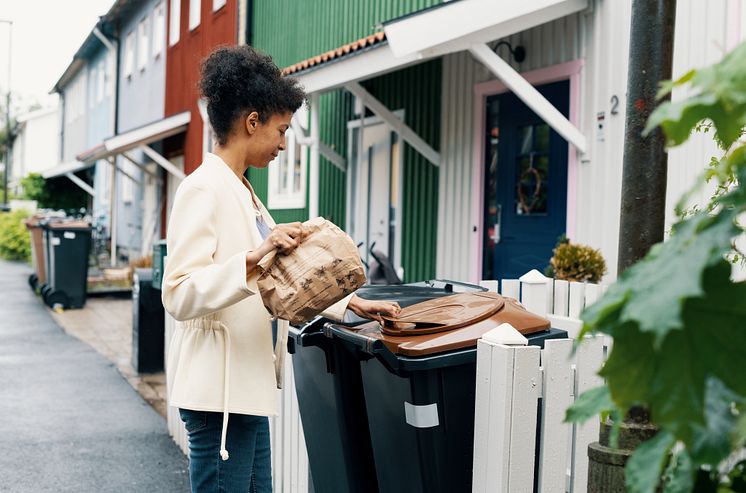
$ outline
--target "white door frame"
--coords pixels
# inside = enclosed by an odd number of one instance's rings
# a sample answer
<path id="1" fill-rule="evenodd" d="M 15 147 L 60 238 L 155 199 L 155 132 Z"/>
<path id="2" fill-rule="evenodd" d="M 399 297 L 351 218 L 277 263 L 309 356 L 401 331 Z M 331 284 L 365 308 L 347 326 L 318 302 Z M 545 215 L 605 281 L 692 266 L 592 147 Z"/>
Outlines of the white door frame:
<path id="1" fill-rule="evenodd" d="M 362 133 L 365 127 L 380 124 L 387 124 L 383 119 L 377 116 L 372 116 L 347 121 L 347 141 L 348 145 L 346 187 L 346 230 L 351 231 L 353 216 L 352 211 L 353 197 L 352 199 L 353 189 L 352 177 L 353 166 L 357 169 L 358 163 L 353 161 L 353 130 L 362 127 Z M 398 158 L 398 174 L 397 179 L 399 188 L 397 197 L 394 232 L 395 236 L 394 249 L 394 267 L 400 273 L 402 268 L 401 257 L 402 229 L 403 182 L 404 176 L 403 164 L 404 165 L 403 139 L 397 136 L 399 145 Z M 405 113 L 403 109 L 392 111 L 398 118 L 404 121 Z M 362 135 L 358 143 L 357 155 L 361 155 Z M 394 130 L 390 129 L 391 133 L 397 134 Z"/>

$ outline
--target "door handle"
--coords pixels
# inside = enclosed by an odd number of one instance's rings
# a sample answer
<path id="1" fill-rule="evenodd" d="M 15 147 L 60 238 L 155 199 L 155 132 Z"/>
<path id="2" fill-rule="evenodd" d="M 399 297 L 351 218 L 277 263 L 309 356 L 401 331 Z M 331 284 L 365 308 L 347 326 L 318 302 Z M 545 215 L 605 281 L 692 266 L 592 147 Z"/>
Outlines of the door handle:
<path id="1" fill-rule="evenodd" d="M 497 204 L 496 209 L 496 222 L 494 226 L 493 233 L 491 238 L 495 244 L 499 244 L 501 240 L 501 230 L 502 208 L 501 204 Z"/>

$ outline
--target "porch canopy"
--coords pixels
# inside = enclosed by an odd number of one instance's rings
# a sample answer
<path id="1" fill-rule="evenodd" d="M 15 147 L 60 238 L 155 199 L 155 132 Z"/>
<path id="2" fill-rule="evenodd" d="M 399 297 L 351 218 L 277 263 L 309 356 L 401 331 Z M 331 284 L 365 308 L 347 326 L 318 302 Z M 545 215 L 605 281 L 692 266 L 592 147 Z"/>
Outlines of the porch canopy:
<path id="1" fill-rule="evenodd" d="M 120 154 L 147 173 L 152 174 L 143 164 L 138 162 L 129 155 L 128 151 L 139 149 L 152 160 L 171 174 L 180 179 L 185 177 L 184 173 L 149 145 L 185 131 L 191 119 L 190 111 L 185 111 L 125 132 L 106 139 L 98 146 L 77 156 L 80 161 L 91 163 L 102 159 L 109 159 Z M 117 169 L 134 181 L 132 177 L 119 168 Z"/>
<path id="2" fill-rule="evenodd" d="M 359 82 L 448 54 L 468 51 L 519 97 L 523 102 L 581 153 L 587 150 L 586 136 L 514 69 L 489 47 L 488 43 L 588 8 L 588 0 L 527 0 L 520 2 L 500 2 L 499 6 L 492 0 L 457 0 L 441 4 L 383 23 L 383 31 L 298 63 L 284 69 L 285 75 L 297 78 L 311 97 L 311 136 L 307 138 L 312 147 L 311 160 L 311 185 L 316 181 L 319 152 L 336 164 L 345 161 L 318 140 L 318 94 L 340 88 L 348 90 L 369 109 L 388 124 L 405 141 L 437 167 L 440 160 L 439 154 L 390 110 L 361 86 Z M 312 212 L 315 205 L 312 198 L 310 206 Z M 298 133 L 299 125 L 293 125 Z"/>
<path id="3" fill-rule="evenodd" d="M 184 172 L 159 153 L 150 145 L 166 138 L 186 131 L 192 115 L 189 111 L 185 111 L 116 135 L 105 140 L 95 147 L 77 155 L 78 162 L 85 163 L 89 166 L 100 160 L 108 160 L 114 171 L 111 176 L 110 197 L 110 216 L 112 237 L 111 260 L 113 266 L 116 262 L 116 236 L 117 230 L 116 185 L 115 187 L 117 171 L 138 185 L 142 185 L 141 181 L 121 167 L 115 159 L 116 155 L 121 155 L 159 183 L 161 181 L 157 174 L 152 172 L 147 166 L 131 155 L 130 151 L 139 150 L 149 158 L 177 179 L 181 180 L 185 178 Z M 67 175 L 69 179 L 78 178 L 73 175 Z"/>
<path id="4" fill-rule="evenodd" d="M 86 182 L 75 175 L 74 173 L 87 169 L 93 166 L 93 163 L 82 162 L 78 160 L 72 160 L 58 165 L 43 172 L 42 173 L 42 178 L 47 179 L 56 178 L 61 176 L 65 176 L 90 195 L 95 197 L 96 194 L 94 189 Z"/>

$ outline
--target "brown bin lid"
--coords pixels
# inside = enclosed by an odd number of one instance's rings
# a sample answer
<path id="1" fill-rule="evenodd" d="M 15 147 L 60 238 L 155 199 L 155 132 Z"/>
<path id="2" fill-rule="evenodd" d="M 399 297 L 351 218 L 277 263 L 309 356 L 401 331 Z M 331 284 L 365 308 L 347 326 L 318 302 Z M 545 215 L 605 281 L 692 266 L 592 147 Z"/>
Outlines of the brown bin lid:
<path id="1" fill-rule="evenodd" d="M 525 336 L 551 328 L 549 320 L 529 312 L 515 300 L 493 293 L 481 292 L 479 293 L 463 293 L 427 301 L 404 308 L 396 319 L 387 318 L 385 328 L 375 321 L 349 329 L 373 340 L 381 340 L 392 353 L 408 356 L 422 356 L 475 346 L 477 341 L 487 332 L 504 323 L 509 323 Z"/>
<path id="2" fill-rule="evenodd" d="M 47 224 L 47 228 L 54 229 L 87 229 L 91 227 L 89 223 L 85 221 L 70 221 L 68 222 L 56 222 Z"/>

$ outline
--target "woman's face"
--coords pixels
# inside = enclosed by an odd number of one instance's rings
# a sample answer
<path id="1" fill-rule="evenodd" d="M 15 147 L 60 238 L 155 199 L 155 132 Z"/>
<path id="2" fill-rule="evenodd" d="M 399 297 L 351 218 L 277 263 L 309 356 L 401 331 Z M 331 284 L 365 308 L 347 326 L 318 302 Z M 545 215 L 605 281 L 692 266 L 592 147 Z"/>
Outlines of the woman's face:
<path id="1" fill-rule="evenodd" d="M 257 113 L 253 113 L 247 117 L 247 128 L 251 137 L 249 147 L 249 159 L 248 164 L 253 167 L 264 168 L 272 161 L 276 158 L 280 151 L 285 150 L 286 146 L 285 133 L 289 127 L 292 116 L 291 112 L 274 114 L 264 122 L 259 121 Z M 255 119 L 252 115 L 257 115 Z"/>

